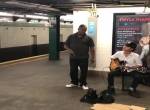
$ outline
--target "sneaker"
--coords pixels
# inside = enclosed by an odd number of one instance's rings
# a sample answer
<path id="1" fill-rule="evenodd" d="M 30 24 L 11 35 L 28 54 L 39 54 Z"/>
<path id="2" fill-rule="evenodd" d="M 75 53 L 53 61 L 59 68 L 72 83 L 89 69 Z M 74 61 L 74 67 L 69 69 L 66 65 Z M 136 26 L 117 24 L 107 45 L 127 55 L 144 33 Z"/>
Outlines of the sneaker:
<path id="1" fill-rule="evenodd" d="M 82 85 L 82 89 L 84 90 L 88 90 L 90 88 L 86 85 Z"/>
<path id="2" fill-rule="evenodd" d="M 71 83 L 69 84 L 67 84 L 66 87 L 69 88 L 73 87 L 77 87 L 78 85 Z"/>

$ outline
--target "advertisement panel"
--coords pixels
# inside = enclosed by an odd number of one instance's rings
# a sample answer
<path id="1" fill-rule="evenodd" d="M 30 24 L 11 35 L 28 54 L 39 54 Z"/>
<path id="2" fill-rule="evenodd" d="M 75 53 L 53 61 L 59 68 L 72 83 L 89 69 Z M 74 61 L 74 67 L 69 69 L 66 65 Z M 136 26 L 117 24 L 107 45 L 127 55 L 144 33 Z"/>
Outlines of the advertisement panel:
<path id="1" fill-rule="evenodd" d="M 127 13 L 117 13 L 115 14 L 114 15 L 114 21 L 113 36 L 113 40 L 112 45 L 113 43 L 112 53 L 116 53 L 115 52 L 122 49 L 122 47 L 126 42 L 131 41 L 135 42 L 137 45 L 136 53 L 140 54 L 142 50 L 142 47 L 148 43 L 149 42 L 150 28 L 150 14 L 143 14 Z"/>

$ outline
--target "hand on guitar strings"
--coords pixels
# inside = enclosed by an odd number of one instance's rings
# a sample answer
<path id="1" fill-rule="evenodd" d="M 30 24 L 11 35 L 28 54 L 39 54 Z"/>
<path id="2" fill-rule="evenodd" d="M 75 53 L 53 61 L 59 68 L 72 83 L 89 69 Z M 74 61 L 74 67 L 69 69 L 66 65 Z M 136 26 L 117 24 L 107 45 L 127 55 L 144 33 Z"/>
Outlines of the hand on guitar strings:
<path id="1" fill-rule="evenodd" d="M 126 70 L 133 69 L 137 70 L 138 69 L 143 67 L 141 65 L 131 66 L 126 65 L 125 68 Z"/>

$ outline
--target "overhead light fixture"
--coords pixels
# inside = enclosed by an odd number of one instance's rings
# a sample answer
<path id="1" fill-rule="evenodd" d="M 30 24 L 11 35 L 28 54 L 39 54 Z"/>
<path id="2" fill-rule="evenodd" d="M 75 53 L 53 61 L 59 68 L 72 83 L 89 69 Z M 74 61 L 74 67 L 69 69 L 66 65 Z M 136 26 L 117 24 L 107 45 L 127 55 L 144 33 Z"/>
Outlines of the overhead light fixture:
<path id="1" fill-rule="evenodd" d="M 48 16 L 48 14 L 42 13 L 35 13 L 37 12 L 33 13 L 36 15 L 43 16 Z"/>
<path id="2" fill-rule="evenodd" d="M 90 10 L 91 16 L 95 16 L 96 18 L 97 14 L 97 8 L 96 4 L 92 3 L 91 5 L 91 9 Z"/>
<path id="3" fill-rule="evenodd" d="M 73 21 L 73 15 L 62 15 L 64 16 L 60 16 L 60 19 L 64 21 L 71 21 L 69 22 Z"/>
<path id="4" fill-rule="evenodd" d="M 48 20 L 49 18 L 44 16 L 40 16 L 32 15 L 25 15 L 26 18 L 39 19 Z"/>
<path id="5" fill-rule="evenodd" d="M 0 12 L 0 16 L 12 17 L 14 15 L 12 13 L 2 12 Z"/>

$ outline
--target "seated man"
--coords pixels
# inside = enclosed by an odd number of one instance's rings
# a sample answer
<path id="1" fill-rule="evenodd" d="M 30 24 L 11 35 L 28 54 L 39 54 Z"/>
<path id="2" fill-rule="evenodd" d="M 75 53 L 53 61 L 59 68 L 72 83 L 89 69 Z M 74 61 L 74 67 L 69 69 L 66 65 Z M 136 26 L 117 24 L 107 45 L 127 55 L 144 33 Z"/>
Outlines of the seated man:
<path id="1" fill-rule="evenodd" d="M 112 55 L 111 58 L 112 60 L 117 58 L 118 59 L 121 61 L 124 61 L 125 62 L 124 67 L 125 68 L 117 68 L 113 70 L 111 70 L 111 71 L 108 75 L 108 91 L 112 94 L 116 93 L 115 92 L 114 83 L 114 77 L 116 76 L 120 76 L 124 73 L 123 72 L 128 74 L 132 74 L 130 75 L 135 79 L 131 86 L 129 90 L 129 94 L 132 95 L 131 93 L 136 93 L 136 89 L 137 85 L 139 82 L 140 79 L 141 81 L 140 76 L 141 73 L 137 71 L 136 72 L 136 68 L 137 68 L 142 66 L 142 62 L 139 55 L 133 52 L 136 48 L 136 44 L 133 42 L 127 42 L 123 47 L 122 51 L 119 51 Z M 124 72 L 125 71 L 127 72 Z"/>

